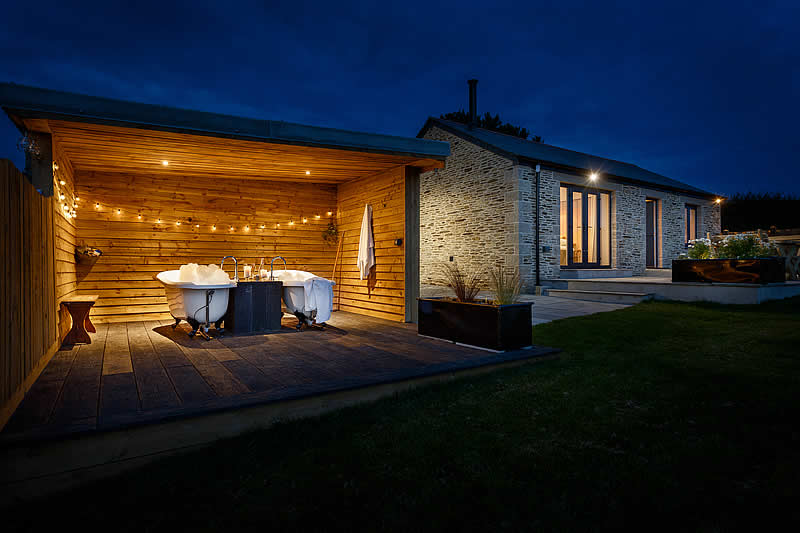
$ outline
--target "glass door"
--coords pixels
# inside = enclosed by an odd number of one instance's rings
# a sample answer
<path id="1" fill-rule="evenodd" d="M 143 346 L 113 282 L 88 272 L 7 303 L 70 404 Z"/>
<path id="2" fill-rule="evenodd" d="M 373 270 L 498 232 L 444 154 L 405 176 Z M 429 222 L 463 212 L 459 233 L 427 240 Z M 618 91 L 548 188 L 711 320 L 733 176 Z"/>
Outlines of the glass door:
<path id="1" fill-rule="evenodd" d="M 598 268 L 610 266 L 610 197 L 608 193 L 575 186 L 562 186 L 560 192 L 560 217 L 561 265 L 567 268 Z"/>

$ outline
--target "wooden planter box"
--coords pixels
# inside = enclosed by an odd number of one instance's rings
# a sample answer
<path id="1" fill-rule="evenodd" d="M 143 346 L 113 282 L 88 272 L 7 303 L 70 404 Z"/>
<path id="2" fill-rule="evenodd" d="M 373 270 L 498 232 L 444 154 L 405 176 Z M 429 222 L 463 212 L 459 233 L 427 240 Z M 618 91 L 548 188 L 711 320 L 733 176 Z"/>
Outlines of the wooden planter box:
<path id="1" fill-rule="evenodd" d="M 418 330 L 419 334 L 469 345 L 498 350 L 514 350 L 532 345 L 532 303 L 523 303 L 503 305 L 495 305 L 483 303 L 466 303 L 440 298 L 419 298 L 418 303 Z"/>
<path id="2" fill-rule="evenodd" d="M 785 257 L 771 257 L 770 258 L 748 259 L 685 259 L 672 261 L 672 282 L 706 282 L 763 284 L 785 282 Z"/>

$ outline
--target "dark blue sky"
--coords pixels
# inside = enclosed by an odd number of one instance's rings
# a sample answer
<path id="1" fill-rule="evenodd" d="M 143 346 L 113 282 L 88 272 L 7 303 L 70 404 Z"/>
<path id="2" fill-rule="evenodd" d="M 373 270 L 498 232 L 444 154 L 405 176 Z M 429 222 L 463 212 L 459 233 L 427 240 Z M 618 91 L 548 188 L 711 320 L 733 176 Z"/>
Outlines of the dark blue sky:
<path id="1" fill-rule="evenodd" d="M 399 3 L 390 7 L 379 1 L 348 5 L 344 2 L 191 2 L 175 8 L 168 2 L 130 2 L 130 8 L 105 1 L 76 8 L 80 2 L 7 2 L 0 23 L 0 80 L 153 103 L 356 130 L 415 136 L 427 117 L 467 107 L 467 78 L 478 77 L 478 108 L 530 129 L 551 144 L 623 160 L 721 194 L 752 190 L 800 193 L 800 183 L 795 177 L 800 149 L 798 98 L 800 94 L 800 1 L 786 2 L 662 2 L 586 2 L 521 2 L 518 6 L 491 1 L 437 6 L 435 2 Z M 21 164 L 16 130 L 4 115 L 0 120 L 0 155 Z"/>

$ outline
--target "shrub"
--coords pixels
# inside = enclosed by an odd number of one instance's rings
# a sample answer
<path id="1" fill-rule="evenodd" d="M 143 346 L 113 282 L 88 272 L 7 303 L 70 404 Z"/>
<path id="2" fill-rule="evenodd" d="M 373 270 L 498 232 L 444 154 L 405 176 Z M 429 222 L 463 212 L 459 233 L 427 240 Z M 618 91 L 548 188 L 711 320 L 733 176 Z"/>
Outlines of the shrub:
<path id="1" fill-rule="evenodd" d="M 713 249 L 710 240 L 706 239 L 698 239 L 689 242 L 688 257 L 691 259 L 711 259 L 713 254 Z"/>
<path id="2" fill-rule="evenodd" d="M 480 289 L 480 273 L 476 271 L 466 271 L 461 269 L 457 263 L 444 262 L 442 268 L 445 276 L 448 282 L 448 286 L 453 289 L 457 300 L 461 302 L 473 302 Z"/>
<path id="3" fill-rule="evenodd" d="M 517 269 L 513 269 L 510 273 L 505 272 L 501 265 L 497 265 L 495 269 L 489 271 L 489 284 L 491 289 L 495 296 L 495 303 L 503 305 L 515 303 L 522 289 L 522 283 L 521 278 Z"/>
<path id="4" fill-rule="evenodd" d="M 769 257 L 779 255 L 776 249 L 771 245 L 762 241 L 754 234 L 737 234 L 724 237 L 717 246 L 717 258 L 740 259 Z"/>

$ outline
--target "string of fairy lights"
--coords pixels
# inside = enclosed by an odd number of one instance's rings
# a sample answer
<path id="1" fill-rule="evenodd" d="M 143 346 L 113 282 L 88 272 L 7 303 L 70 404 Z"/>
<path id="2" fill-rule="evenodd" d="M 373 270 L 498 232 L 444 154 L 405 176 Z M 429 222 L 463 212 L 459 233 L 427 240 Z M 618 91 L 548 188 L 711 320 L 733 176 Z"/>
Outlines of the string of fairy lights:
<path id="1" fill-rule="evenodd" d="M 151 222 L 159 226 L 192 227 L 196 229 L 206 226 L 213 232 L 220 230 L 231 232 L 241 231 L 246 232 L 270 229 L 278 230 L 283 227 L 291 227 L 296 225 L 307 224 L 313 220 L 322 220 L 323 214 L 319 213 L 308 216 L 300 216 L 295 219 L 291 218 L 283 224 L 279 222 L 267 224 L 263 223 L 247 223 L 242 226 L 238 226 L 218 222 L 202 224 L 190 216 L 176 218 L 159 215 L 149 216 L 141 210 L 137 210 L 135 221 L 144 222 Z M 66 187 L 66 182 L 57 162 L 53 163 L 55 193 L 60 201 L 63 214 L 67 219 L 77 219 L 77 213 L 81 199 Z M 94 202 L 95 211 L 108 211 L 119 217 L 127 216 L 128 211 L 123 211 L 123 207 L 115 207 Z M 330 217 L 334 216 L 334 211 L 326 211 L 325 216 Z"/>

